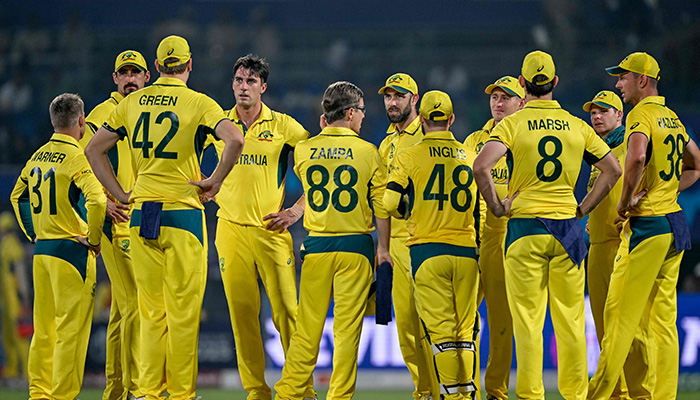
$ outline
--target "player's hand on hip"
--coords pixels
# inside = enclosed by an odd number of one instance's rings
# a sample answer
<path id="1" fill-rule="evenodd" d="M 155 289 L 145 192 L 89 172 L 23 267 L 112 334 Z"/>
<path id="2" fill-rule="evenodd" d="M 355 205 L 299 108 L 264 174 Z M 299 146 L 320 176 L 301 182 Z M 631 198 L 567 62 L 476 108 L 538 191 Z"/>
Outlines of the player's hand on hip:
<path id="1" fill-rule="evenodd" d="M 302 214 L 297 215 L 290 207 L 277 213 L 272 213 L 265 216 L 263 218 L 264 221 L 271 221 L 266 225 L 266 229 L 271 231 L 275 231 L 279 230 L 279 234 L 283 232 L 289 227 L 295 223 L 299 220 Z"/>
<path id="2" fill-rule="evenodd" d="M 187 180 L 190 184 L 198 187 L 201 191 L 200 197 L 202 200 L 202 202 L 206 202 L 215 199 L 216 194 L 218 193 L 221 187 L 221 182 L 217 182 L 212 180 L 211 178 L 207 178 L 199 181 L 195 181 Z"/>
<path id="3" fill-rule="evenodd" d="M 129 215 L 127 214 L 130 209 L 127 205 L 116 202 L 108 197 L 107 200 L 106 216 L 110 218 L 113 221 L 118 223 L 123 222 L 129 221 Z"/>
<path id="4" fill-rule="evenodd" d="M 95 257 L 96 257 L 100 254 L 101 250 L 101 244 L 94 246 L 89 243 L 86 237 L 80 236 L 76 236 L 75 239 L 82 244 L 95 253 Z"/>
<path id="5" fill-rule="evenodd" d="M 502 208 L 498 210 L 493 211 L 493 214 L 498 217 L 501 217 L 509 214 L 511 209 L 513 200 L 518 196 L 519 192 L 516 192 L 512 197 L 506 196 L 501 202 L 501 204 Z"/>

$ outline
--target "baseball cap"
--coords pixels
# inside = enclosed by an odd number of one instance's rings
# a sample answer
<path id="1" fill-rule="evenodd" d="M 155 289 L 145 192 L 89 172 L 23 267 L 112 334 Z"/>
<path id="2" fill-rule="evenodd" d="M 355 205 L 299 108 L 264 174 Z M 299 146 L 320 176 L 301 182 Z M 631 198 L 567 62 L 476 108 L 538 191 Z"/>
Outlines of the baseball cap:
<path id="1" fill-rule="evenodd" d="M 190 48 L 188 43 L 183 37 L 173 35 L 165 38 L 161 41 L 157 49 L 157 58 L 159 65 L 167 67 L 174 67 L 188 62 L 191 57 Z M 177 58 L 177 62 L 171 62 L 166 65 L 165 60 L 169 58 Z"/>
<path id="2" fill-rule="evenodd" d="M 134 66 L 138 68 L 142 71 L 147 71 L 148 69 L 146 61 L 142 54 L 134 50 L 126 50 L 118 55 L 115 61 L 115 73 L 124 66 L 129 65 Z"/>
<path id="3" fill-rule="evenodd" d="M 521 97 L 519 98 L 524 98 L 525 96 L 524 88 L 520 85 L 518 79 L 511 76 L 504 76 L 496 81 L 492 84 L 486 87 L 485 92 L 487 94 L 491 94 L 495 88 L 499 88 L 503 90 L 507 93 L 511 95 Z"/>
<path id="4" fill-rule="evenodd" d="M 527 54 L 523 61 L 521 73 L 524 79 L 533 84 L 533 78 L 537 75 L 544 75 L 547 79 L 544 81 L 534 83 L 539 86 L 544 85 L 550 82 L 554 79 L 556 70 L 552 57 L 547 53 L 538 50 Z"/>
<path id="5" fill-rule="evenodd" d="M 605 109 L 611 108 L 615 108 L 617 110 L 622 110 L 623 108 L 622 102 L 618 95 L 611 91 L 604 90 L 599 92 L 591 101 L 587 102 L 583 105 L 583 111 L 590 112 L 592 105 L 595 105 Z"/>
<path id="6" fill-rule="evenodd" d="M 407 74 L 403 73 L 396 73 L 391 76 L 387 79 L 385 85 L 377 92 L 382 95 L 386 89 L 391 88 L 401 93 L 407 93 L 418 94 L 418 88 L 417 84 L 413 78 Z"/>
<path id="7" fill-rule="evenodd" d="M 424 119 L 436 121 L 448 120 L 453 113 L 453 107 L 449 95 L 441 91 L 433 90 L 435 91 L 430 91 L 424 94 L 419 109 L 421 115 Z"/>
<path id="8" fill-rule="evenodd" d="M 660 78 L 660 68 L 656 60 L 650 55 L 644 52 L 636 52 L 629 55 L 616 66 L 606 68 L 607 73 L 613 76 L 618 76 L 626 73 L 627 72 L 633 72 L 645 75 L 658 81 Z"/>

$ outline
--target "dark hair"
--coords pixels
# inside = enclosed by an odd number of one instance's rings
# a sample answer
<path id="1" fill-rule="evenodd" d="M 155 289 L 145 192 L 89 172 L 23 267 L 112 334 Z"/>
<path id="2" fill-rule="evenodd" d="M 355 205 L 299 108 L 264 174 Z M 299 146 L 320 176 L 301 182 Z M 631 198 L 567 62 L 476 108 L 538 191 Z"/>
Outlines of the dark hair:
<path id="1" fill-rule="evenodd" d="M 84 114 L 84 104 L 79 94 L 65 93 L 54 98 L 50 105 L 49 110 L 51 121 L 55 129 L 68 129 L 74 127 L 78 122 L 79 117 Z"/>
<path id="2" fill-rule="evenodd" d="M 324 93 L 322 103 L 326 123 L 330 124 L 344 118 L 345 112 L 348 108 L 359 105 L 364 95 L 361 89 L 352 83 L 345 81 L 339 81 L 330 85 Z"/>
<path id="3" fill-rule="evenodd" d="M 535 83 L 545 81 L 549 78 L 542 74 L 539 74 L 533 77 L 533 82 L 530 82 L 525 79 L 525 86 L 526 92 L 536 97 L 541 97 L 553 91 L 554 85 L 554 78 L 549 82 L 540 86 Z"/>
<path id="4" fill-rule="evenodd" d="M 650 83 L 651 88 L 656 89 L 658 84 L 658 80 L 647 75 L 647 77 Z M 645 74 L 642 74 L 630 71 L 636 79 Z"/>
<path id="5" fill-rule="evenodd" d="M 427 119 L 423 119 L 425 120 L 424 125 L 429 128 L 447 128 L 449 119 L 447 120 L 442 120 L 438 121 Z"/>
<path id="6" fill-rule="evenodd" d="M 164 60 L 164 65 L 158 64 L 158 69 L 161 74 L 174 75 L 181 74 L 185 72 L 189 61 L 182 64 L 177 65 L 169 67 L 166 67 L 167 64 L 179 61 L 179 59 L 175 57 L 169 57 Z"/>
<path id="7" fill-rule="evenodd" d="M 266 83 L 269 76 L 269 64 L 266 59 L 254 54 L 246 54 L 248 55 L 238 58 L 233 68 L 233 73 L 234 77 L 239 68 L 244 68 L 250 71 L 254 75 L 258 76 L 261 80 L 261 83 Z"/>

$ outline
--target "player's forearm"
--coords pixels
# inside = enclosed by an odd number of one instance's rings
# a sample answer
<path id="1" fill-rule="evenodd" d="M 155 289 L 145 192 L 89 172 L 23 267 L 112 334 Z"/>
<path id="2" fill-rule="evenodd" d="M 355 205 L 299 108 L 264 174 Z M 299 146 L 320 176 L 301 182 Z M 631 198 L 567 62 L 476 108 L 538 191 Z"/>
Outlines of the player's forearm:
<path id="1" fill-rule="evenodd" d="M 306 200 L 305 193 L 302 193 L 302 194 L 292 207 L 288 209 L 292 214 L 295 219 L 295 222 L 299 220 L 303 215 L 305 210 L 306 202 Z"/>
<path id="2" fill-rule="evenodd" d="M 92 174 L 82 171 L 74 181 L 75 185 L 79 188 L 85 197 L 86 202 L 85 205 L 87 213 L 87 222 L 88 228 L 87 239 L 89 244 L 97 247 L 100 243 L 106 212 L 107 200 L 99 181 Z"/>
<path id="3" fill-rule="evenodd" d="M 11 195 L 11 202 L 17 219 L 20 223 L 20 227 L 27 238 L 32 242 L 35 238 L 33 231 L 33 223 L 31 216 L 30 204 L 28 194 L 26 191 L 27 187 L 27 183 L 20 177 L 17 181 Z"/>
<path id="4" fill-rule="evenodd" d="M 217 166 L 209 178 L 214 182 L 221 183 L 226 178 L 241 155 L 244 143 L 242 136 L 234 136 L 230 141 L 226 142 L 221 154 L 221 158 Z"/>
<path id="5" fill-rule="evenodd" d="M 693 185 L 700 177 L 700 171 L 693 169 L 689 169 L 683 171 L 680 178 L 679 185 L 679 192 L 683 191 Z"/>
<path id="6" fill-rule="evenodd" d="M 391 218 L 376 218 L 376 222 L 378 242 L 378 251 L 389 252 L 390 236 L 391 228 Z"/>
<path id="7" fill-rule="evenodd" d="M 645 158 L 631 157 L 627 157 L 625 163 L 625 172 L 623 178 L 623 186 L 620 200 L 620 204 L 623 208 L 627 208 L 631 202 L 634 194 L 641 180 L 644 168 L 644 164 Z"/>
<path id="8" fill-rule="evenodd" d="M 588 214 L 599 205 L 602 200 L 607 196 L 619 179 L 619 174 L 612 172 L 601 172 L 591 189 L 579 205 L 579 209 L 580 215 L 576 215 L 580 218 Z"/>
<path id="9" fill-rule="evenodd" d="M 89 147 L 87 147 L 85 153 L 95 175 L 103 187 L 118 201 L 125 204 L 129 203 L 129 195 L 124 190 L 115 175 L 106 152 L 102 153 L 89 152 Z"/>
<path id="10" fill-rule="evenodd" d="M 481 169 L 477 170 L 475 165 L 474 176 L 479 190 L 484 201 L 493 214 L 498 217 L 505 215 L 505 211 L 502 203 L 496 191 L 494 182 L 489 168 L 485 170 Z"/>

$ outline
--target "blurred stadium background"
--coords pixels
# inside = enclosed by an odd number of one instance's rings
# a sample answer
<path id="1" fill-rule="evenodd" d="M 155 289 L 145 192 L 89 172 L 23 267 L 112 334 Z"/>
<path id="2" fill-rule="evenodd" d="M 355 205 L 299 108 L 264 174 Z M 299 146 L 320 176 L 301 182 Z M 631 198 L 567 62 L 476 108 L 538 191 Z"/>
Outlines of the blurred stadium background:
<path id="1" fill-rule="evenodd" d="M 581 106 L 602 89 L 612 89 L 616 79 L 605 74 L 604 67 L 614 65 L 632 51 L 647 51 L 660 62 L 662 79 L 659 88 L 695 140 L 700 129 L 700 80 L 696 79 L 700 58 L 700 5 L 697 0 L 554 0 L 370 1 L 336 2 L 279 0 L 259 1 L 234 0 L 158 1 L 65 1 L 35 0 L 0 3 L 0 210 L 10 209 L 9 195 L 21 168 L 33 151 L 52 134 L 47 107 L 53 97 L 67 91 L 81 94 L 89 111 L 115 89 L 111 76 L 116 55 L 124 49 L 136 49 L 147 57 L 153 80 L 158 76 L 152 64 L 159 40 L 173 33 L 189 39 L 195 66 L 188 85 L 215 98 L 225 110 L 235 105 L 231 89 L 232 66 L 237 58 L 250 52 L 266 57 L 272 65 L 268 89 L 263 98 L 269 107 L 292 115 L 314 135 L 319 131 L 320 99 L 327 85 L 337 80 L 349 80 L 363 89 L 368 110 L 361 134 L 376 145 L 384 138 L 387 124 L 381 96 L 375 93 L 389 75 L 398 71 L 411 74 L 419 84 L 420 93 L 438 88 L 451 94 L 457 119 L 452 131 L 459 140 L 481 127 L 490 115 L 484 88 L 502 75 L 518 75 L 523 55 L 538 48 L 552 53 L 560 80 L 554 96 L 570 113 L 589 120 Z M 205 300 L 200 343 L 200 387 L 240 388 L 235 362 L 235 350 L 214 247 L 216 205 L 207 204 L 210 247 L 209 280 Z M 681 391 L 700 392 L 700 228 L 700 184 L 681 194 L 680 201 L 690 222 L 695 249 L 686 253 L 679 279 L 679 333 L 681 341 Z M 409 397 L 411 381 L 402 361 L 393 327 L 375 326 L 373 319 L 367 319 L 361 345 L 359 389 L 397 390 Z M 104 345 L 110 295 L 107 275 L 101 267 L 85 386 L 99 388 L 104 382 Z M 269 306 L 265 303 L 260 317 L 266 340 L 272 385 L 284 360 L 269 316 Z M 332 349 L 332 329 L 327 326 L 319 359 L 318 387 L 327 386 Z M 545 328 L 547 387 L 556 389 L 554 340 L 550 321 Z M 292 171 L 288 173 L 286 204 L 292 205 L 302 191 Z M 598 351 L 591 319 L 589 330 L 589 370 L 594 371 Z M 300 222 L 292 228 L 296 252 L 306 233 Z M 31 335 L 31 313 L 28 309 L 21 324 L 23 334 Z M 584 195 L 588 171 L 584 165 L 577 195 Z M 207 154 L 202 170 L 211 171 L 216 163 L 213 154 Z M 32 247 L 27 243 L 27 274 L 30 274 Z M 487 326 L 481 336 L 481 348 L 487 347 Z M 0 398 L 11 395 L 0 390 Z"/>

